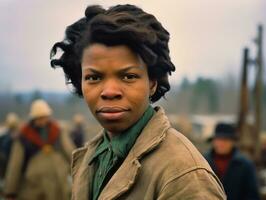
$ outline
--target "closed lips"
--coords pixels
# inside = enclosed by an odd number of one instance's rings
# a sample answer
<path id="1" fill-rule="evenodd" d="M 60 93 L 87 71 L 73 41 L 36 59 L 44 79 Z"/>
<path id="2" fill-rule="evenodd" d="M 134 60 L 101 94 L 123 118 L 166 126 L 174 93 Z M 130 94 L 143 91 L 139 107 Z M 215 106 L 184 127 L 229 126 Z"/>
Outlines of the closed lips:
<path id="1" fill-rule="evenodd" d="M 95 112 L 97 113 L 112 113 L 123 112 L 128 111 L 130 110 L 122 107 L 102 107 Z"/>
<path id="2" fill-rule="evenodd" d="M 130 110 L 122 107 L 103 107 L 99 109 L 96 112 L 100 120 L 109 121 L 118 121 L 125 118 L 126 117 L 126 113 Z"/>

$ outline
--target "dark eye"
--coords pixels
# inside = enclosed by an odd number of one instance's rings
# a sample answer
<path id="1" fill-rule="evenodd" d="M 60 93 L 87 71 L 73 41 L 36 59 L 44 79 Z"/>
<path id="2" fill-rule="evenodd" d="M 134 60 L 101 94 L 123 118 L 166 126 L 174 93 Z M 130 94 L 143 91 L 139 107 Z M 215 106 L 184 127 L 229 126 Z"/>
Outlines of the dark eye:
<path id="1" fill-rule="evenodd" d="M 139 76 L 135 74 L 127 74 L 123 75 L 123 80 L 127 81 L 131 81 L 137 79 Z"/>
<path id="2" fill-rule="evenodd" d="M 97 75 L 87 75 L 86 77 L 85 75 L 85 80 L 91 82 L 97 82 L 101 80 L 101 76 Z"/>

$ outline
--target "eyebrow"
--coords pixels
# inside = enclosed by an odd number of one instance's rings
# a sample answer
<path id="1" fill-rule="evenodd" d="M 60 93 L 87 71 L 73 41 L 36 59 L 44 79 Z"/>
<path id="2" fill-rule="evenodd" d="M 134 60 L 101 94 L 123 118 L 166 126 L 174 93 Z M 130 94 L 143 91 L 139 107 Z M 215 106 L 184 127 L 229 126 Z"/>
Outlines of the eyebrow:
<path id="1" fill-rule="evenodd" d="M 138 69 L 142 70 L 145 68 L 141 65 L 139 66 L 130 66 L 117 70 L 117 73 L 124 73 L 132 69 Z M 102 73 L 101 71 L 94 68 L 94 67 L 89 66 L 87 67 L 83 67 L 84 70 L 89 70 L 93 72 L 93 73 L 97 73 L 98 74 Z"/>

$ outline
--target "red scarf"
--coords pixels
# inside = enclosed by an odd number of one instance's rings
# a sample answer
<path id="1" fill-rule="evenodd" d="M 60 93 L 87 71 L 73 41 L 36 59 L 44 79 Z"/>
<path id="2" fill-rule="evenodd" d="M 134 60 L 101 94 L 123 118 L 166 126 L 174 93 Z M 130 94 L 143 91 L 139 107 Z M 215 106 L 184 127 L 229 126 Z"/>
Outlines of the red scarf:
<path id="1" fill-rule="evenodd" d="M 48 139 L 45 141 L 41 138 L 38 132 L 28 124 L 23 127 L 21 132 L 22 136 L 22 137 L 26 138 L 26 139 L 34 144 L 39 147 L 42 148 L 46 145 L 53 145 L 56 141 L 59 135 L 60 131 L 59 126 L 54 122 L 50 122 L 48 125 Z"/>
<path id="2" fill-rule="evenodd" d="M 219 178 L 222 179 L 225 175 L 227 171 L 229 164 L 232 158 L 232 153 L 226 155 L 222 155 L 214 154 L 214 161 L 216 168 L 216 172 Z"/>

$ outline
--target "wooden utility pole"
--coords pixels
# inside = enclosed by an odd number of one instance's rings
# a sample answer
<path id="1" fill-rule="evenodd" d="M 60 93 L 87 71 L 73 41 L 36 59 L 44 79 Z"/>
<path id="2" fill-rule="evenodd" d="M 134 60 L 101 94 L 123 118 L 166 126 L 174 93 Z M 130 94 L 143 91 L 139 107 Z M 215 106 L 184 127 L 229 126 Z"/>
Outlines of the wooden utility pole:
<path id="1" fill-rule="evenodd" d="M 256 76 L 256 80 L 254 90 L 255 113 L 255 132 L 254 136 L 256 139 L 256 157 L 259 156 L 260 151 L 259 144 L 260 133 L 261 129 L 262 115 L 262 107 L 263 87 L 263 71 L 264 73 L 263 66 L 263 29 L 262 25 L 258 25 L 258 35 L 256 39 L 255 38 L 255 43 L 257 47 L 257 55 L 255 59 L 255 65 L 257 73 Z"/>
<path id="2" fill-rule="evenodd" d="M 255 40 L 255 43 L 257 47 L 257 54 L 254 60 L 249 57 L 249 49 L 247 48 L 244 49 L 243 57 L 242 74 L 241 84 L 240 99 L 240 108 L 238 120 L 238 128 L 240 140 L 239 142 L 240 148 L 250 156 L 254 161 L 258 162 L 260 154 L 260 136 L 262 117 L 262 107 L 263 85 L 263 45 L 262 47 L 263 41 L 263 28 L 260 24 L 258 27 L 258 34 Z M 256 76 L 254 88 L 254 92 L 252 93 L 253 101 L 250 101 L 249 94 L 248 83 L 248 79 L 251 65 L 252 63 L 252 67 L 255 67 Z M 247 121 L 248 114 L 253 114 L 254 121 L 252 124 Z M 250 107 L 254 109 L 253 112 L 250 112 Z M 250 106 L 250 103 L 253 103 L 253 106 Z"/>
<path id="3" fill-rule="evenodd" d="M 248 107 L 249 102 L 248 95 L 249 91 L 248 90 L 248 86 L 247 82 L 248 76 L 248 71 L 249 53 L 249 49 L 244 47 L 243 54 L 242 72 L 241 79 L 240 98 L 239 117 L 238 115 L 239 122 L 238 120 L 239 128 L 239 133 L 242 133 L 244 128 L 242 124 L 246 123 L 246 118 L 248 114 Z"/>

